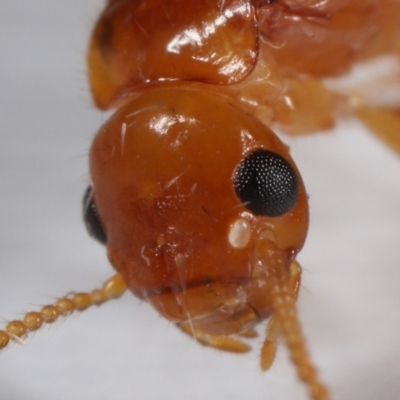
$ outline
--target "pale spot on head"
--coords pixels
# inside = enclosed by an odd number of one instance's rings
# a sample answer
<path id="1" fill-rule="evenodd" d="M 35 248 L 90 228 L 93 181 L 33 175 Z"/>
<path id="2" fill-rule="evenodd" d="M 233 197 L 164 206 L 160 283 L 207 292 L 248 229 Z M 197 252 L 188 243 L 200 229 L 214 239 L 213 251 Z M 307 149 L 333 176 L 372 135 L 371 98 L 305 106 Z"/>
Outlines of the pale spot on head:
<path id="1" fill-rule="evenodd" d="M 247 246 L 250 240 L 251 236 L 251 227 L 249 222 L 242 218 L 238 218 L 231 226 L 228 235 L 228 240 L 231 246 L 235 248 L 243 248 Z"/>

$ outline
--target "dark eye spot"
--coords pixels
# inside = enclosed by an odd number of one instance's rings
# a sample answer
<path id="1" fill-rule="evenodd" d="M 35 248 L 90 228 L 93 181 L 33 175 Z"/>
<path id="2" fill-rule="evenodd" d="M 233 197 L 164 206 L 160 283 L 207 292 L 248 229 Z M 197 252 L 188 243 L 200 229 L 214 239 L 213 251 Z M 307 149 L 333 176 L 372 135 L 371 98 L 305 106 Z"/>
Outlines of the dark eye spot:
<path id="1" fill-rule="evenodd" d="M 259 149 L 248 155 L 237 167 L 234 173 L 233 179 L 235 192 L 245 207 L 255 214 L 272 217 L 280 216 L 291 210 L 297 202 L 299 191 L 298 179 L 292 166 L 281 156 L 271 151 Z"/>
<path id="2" fill-rule="evenodd" d="M 83 216 L 85 225 L 89 235 L 101 243 L 105 245 L 107 242 L 107 237 L 101 223 L 97 210 L 93 197 L 92 187 L 90 185 L 86 190 L 83 199 Z"/>

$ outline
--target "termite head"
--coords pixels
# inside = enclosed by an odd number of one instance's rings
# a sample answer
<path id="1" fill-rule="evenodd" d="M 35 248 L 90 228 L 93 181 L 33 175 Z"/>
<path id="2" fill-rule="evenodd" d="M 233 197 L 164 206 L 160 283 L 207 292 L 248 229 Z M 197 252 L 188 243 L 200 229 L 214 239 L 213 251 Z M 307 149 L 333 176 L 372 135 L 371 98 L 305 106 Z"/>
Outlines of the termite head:
<path id="1" fill-rule="evenodd" d="M 268 264 L 279 258 L 279 263 L 288 267 L 304 243 L 308 225 L 307 198 L 302 180 L 285 146 L 275 134 L 254 117 L 243 112 L 224 98 L 183 85 L 179 87 L 156 87 L 139 93 L 104 124 L 95 138 L 90 153 L 90 167 L 93 186 L 86 197 L 87 224 L 92 233 L 106 243 L 110 261 L 136 295 L 152 302 L 161 314 L 173 321 L 184 321 L 189 316 L 201 325 L 219 321 L 222 317 L 214 311 L 224 309 L 225 315 L 236 315 L 244 308 L 255 310 L 250 318 L 252 322 L 271 313 L 270 302 L 265 295 L 268 283 Z"/>

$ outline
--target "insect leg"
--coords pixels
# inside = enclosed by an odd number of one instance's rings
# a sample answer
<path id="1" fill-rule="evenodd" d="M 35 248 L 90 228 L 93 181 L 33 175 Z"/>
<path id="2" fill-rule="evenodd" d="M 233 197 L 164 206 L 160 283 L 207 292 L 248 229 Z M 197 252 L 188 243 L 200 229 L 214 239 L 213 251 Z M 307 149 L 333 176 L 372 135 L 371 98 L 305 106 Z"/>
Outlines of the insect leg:
<path id="1" fill-rule="evenodd" d="M 369 129 L 372 132 L 380 139 L 396 152 L 400 154 L 400 110 L 394 110 L 379 108 L 360 107 L 360 108 L 356 110 L 356 114 L 360 119 Z"/>

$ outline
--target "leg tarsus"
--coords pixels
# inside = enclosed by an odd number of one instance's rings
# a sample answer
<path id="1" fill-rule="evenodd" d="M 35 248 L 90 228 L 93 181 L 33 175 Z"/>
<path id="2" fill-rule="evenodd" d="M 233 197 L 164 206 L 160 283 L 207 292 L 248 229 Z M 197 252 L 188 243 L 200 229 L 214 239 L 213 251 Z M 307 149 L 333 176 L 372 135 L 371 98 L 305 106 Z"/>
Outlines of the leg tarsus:
<path id="1" fill-rule="evenodd" d="M 378 108 L 360 107 L 354 112 L 357 116 L 369 129 L 376 136 L 397 153 L 400 154 L 400 114 L 399 110 Z"/>

